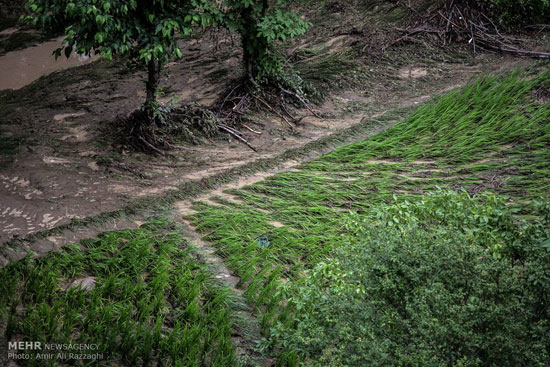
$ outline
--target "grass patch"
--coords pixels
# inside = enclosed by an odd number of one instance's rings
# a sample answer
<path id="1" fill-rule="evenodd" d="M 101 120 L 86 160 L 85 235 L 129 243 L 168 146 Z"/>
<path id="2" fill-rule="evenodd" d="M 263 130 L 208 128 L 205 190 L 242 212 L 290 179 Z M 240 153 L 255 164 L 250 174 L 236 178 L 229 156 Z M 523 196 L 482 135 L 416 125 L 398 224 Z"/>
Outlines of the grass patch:
<path id="1" fill-rule="evenodd" d="M 397 158 L 407 161 L 430 158 L 435 159 L 440 163 L 457 164 L 473 162 L 482 155 L 488 155 L 509 144 L 513 144 L 519 152 L 527 150 L 534 151 L 548 147 L 550 140 L 550 126 L 548 122 L 550 115 L 550 104 L 538 104 L 531 98 L 530 93 L 536 86 L 550 83 L 550 72 L 544 72 L 533 79 L 527 79 L 516 73 L 501 79 L 496 76 L 484 77 L 462 89 L 451 93 L 437 100 L 420 108 L 403 123 L 388 131 L 362 143 L 353 145 L 330 154 L 325 161 L 358 162 L 376 158 Z"/>
<path id="2" fill-rule="evenodd" d="M 202 265 L 193 258 L 180 233 L 165 222 L 156 221 L 134 230 L 110 232 L 98 237 L 47 255 L 40 259 L 27 258 L 0 270 L 0 313 L 7 341 L 31 341 L 72 344 L 89 343 L 97 344 L 98 350 L 81 351 L 87 355 L 100 354 L 98 365 L 149 365 L 158 363 L 177 366 L 200 366 L 205 365 L 228 366 L 234 365 L 234 349 L 231 342 L 231 320 L 227 305 L 227 292 L 216 285 Z M 74 360 L 51 361 L 34 358 L 23 362 L 25 366 L 44 366 L 61 364 L 86 365 Z M 95 288 L 88 290 L 73 285 L 83 279 L 95 279 Z"/>

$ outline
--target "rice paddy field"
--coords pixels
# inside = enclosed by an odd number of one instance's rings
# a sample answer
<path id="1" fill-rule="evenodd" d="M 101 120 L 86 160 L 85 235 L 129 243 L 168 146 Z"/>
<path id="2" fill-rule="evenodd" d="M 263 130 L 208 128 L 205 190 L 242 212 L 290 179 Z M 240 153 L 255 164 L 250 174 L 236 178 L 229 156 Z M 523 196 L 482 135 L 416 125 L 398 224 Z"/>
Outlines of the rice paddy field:
<path id="1" fill-rule="evenodd" d="M 442 189 L 465 191 L 472 196 L 488 190 L 501 195 L 523 215 L 528 216 L 534 211 L 530 203 L 534 200 L 548 199 L 550 184 L 550 104 L 537 102 L 532 93 L 550 82 L 550 73 L 545 73 L 528 77 L 519 73 L 504 77 L 490 76 L 476 81 L 420 108 L 404 121 L 370 139 L 343 147 L 287 172 L 280 173 L 253 185 L 228 192 L 234 199 L 210 198 L 220 205 L 196 204 L 197 213 L 189 218 L 199 231 L 218 248 L 219 254 L 241 279 L 248 301 L 257 308 L 263 330 L 267 336 L 274 325 L 292 320 L 297 310 L 285 306 L 289 297 L 295 297 L 290 287 L 283 285 L 297 281 L 341 244 L 347 230 L 346 225 L 349 212 L 367 213 L 379 205 L 398 200 L 414 200 Z"/>
<path id="2" fill-rule="evenodd" d="M 287 172 L 277 174 L 259 183 L 230 192 L 240 203 L 229 202 L 220 198 L 218 207 L 197 202 L 198 213 L 190 217 L 197 229 L 218 246 L 220 252 L 244 282 L 251 281 L 246 291 L 251 302 L 265 305 L 270 311 L 272 298 L 267 296 L 280 280 L 298 277 L 304 269 L 322 259 L 339 241 L 339 234 L 344 230 L 341 220 L 350 211 L 361 212 L 399 197 L 411 199 L 442 188 L 464 190 L 473 195 L 488 190 L 504 195 L 527 215 L 530 211 L 528 201 L 550 195 L 550 104 L 539 104 L 530 94 L 537 86 L 550 83 L 550 73 L 546 72 L 529 80 L 516 74 L 501 79 L 495 76 L 484 78 L 420 108 L 404 121 L 370 139 L 343 147 Z M 262 234 L 268 237 L 270 245 L 267 249 L 252 246 Z M 269 326 L 270 313 L 265 313 L 265 325 Z"/>
<path id="3" fill-rule="evenodd" d="M 181 234 L 165 222 L 157 221 L 143 226 L 137 230 L 106 233 L 97 239 L 86 241 L 36 260 L 25 259 L 0 271 L 2 319 L 6 324 L 6 340 L 62 344 L 94 344 L 93 349 L 60 351 L 67 354 L 67 364 L 114 366 L 119 365 L 149 365 L 161 359 L 165 365 L 182 366 L 199 366 L 203 365 L 234 366 L 234 352 L 231 340 L 231 318 L 227 305 L 227 291 L 217 286 L 205 269 L 191 254 Z M 64 364 L 64 358 L 46 358 L 47 351 L 36 351 L 32 359 L 22 362 L 29 366 L 50 366 Z M 88 355 L 80 359 L 70 358 L 69 353 Z"/>
<path id="4" fill-rule="evenodd" d="M 255 341 L 257 351 L 273 357 L 274 365 L 299 365 L 303 356 L 290 350 L 275 333 L 294 333 L 293 321 L 301 312 L 299 286 L 314 268 L 331 256 L 350 235 L 349 217 L 373 218 L 385 204 L 400 202 L 414 202 L 434 193 L 452 190 L 472 199 L 493 192 L 512 210 L 517 220 L 537 222 L 540 218 L 534 207 L 550 197 L 550 71 L 533 74 L 519 71 L 511 75 L 484 77 L 419 108 L 403 121 L 369 139 L 339 148 L 323 156 L 239 189 L 228 190 L 224 196 L 193 203 L 195 212 L 184 218 L 216 249 L 216 253 L 240 280 L 238 284 L 260 325 L 264 339 Z M 80 361 L 76 365 L 236 366 L 254 364 L 237 355 L 232 339 L 235 327 L 228 299 L 231 290 L 220 286 L 179 230 L 167 220 L 149 223 L 136 230 L 112 232 L 36 259 L 28 258 L 0 270 L 0 310 L 8 340 L 29 340 L 53 343 L 84 343 L 94 339 L 104 357 L 101 361 Z M 22 362 L 24 366 L 50 366 L 53 362 L 36 359 Z M 92 278 L 95 286 L 86 288 Z"/>

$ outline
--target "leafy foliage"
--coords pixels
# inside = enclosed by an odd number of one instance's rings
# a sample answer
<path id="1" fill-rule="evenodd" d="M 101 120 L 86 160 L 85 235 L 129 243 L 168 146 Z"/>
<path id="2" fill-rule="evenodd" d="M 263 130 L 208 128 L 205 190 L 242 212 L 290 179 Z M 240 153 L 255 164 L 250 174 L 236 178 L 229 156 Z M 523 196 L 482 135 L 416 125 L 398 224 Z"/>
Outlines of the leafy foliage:
<path id="1" fill-rule="evenodd" d="M 503 24 L 509 26 L 514 27 L 539 23 L 548 23 L 550 20 L 550 0 L 485 0 L 480 3 L 488 8 L 497 19 Z"/>
<path id="2" fill-rule="evenodd" d="M 292 326 L 280 324 L 271 333 L 286 350 L 288 361 L 296 360 L 296 351 L 310 366 L 381 366 L 386 365 L 409 366 L 542 366 L 550 363 L 550 240 L 549 221 L 529 225 L 513 215 L 501 197 L 486 195 L 475 200 L 464 194 L 449 192 L 435 195 L 415 203 L 406 201 L 380 207 L 376 212 L 377 220 L 367 216 L 352 216 L 347 225 L 351 234 L 329 259 L 321 263 L 302 280 L 288 306 L 299 310 Z"/>
<path id="3" fill-rule="evenodd" d="M 184 0 L 174 1 L 154 0 L 150 1 L 138 0 L 122 1 L 110 0 L 87 1 L 83 0 L 28 0 L 27 9 L 31 14 L 26 19 L 42 27 L 46 27 L 61 19 L 65 25 L 66 38 L 64 42 L 65 56 L 69 56 L 73 49 L 79 54 L 88 54 L 96 52 L 109 59 L 116 55 L 128 54 L 133 58 L 139 58 L 146 64 L 154 59 L 164 62 L 173 57 L 181 57 L 181 51 L 178 47 L 175 36 L 192 34 L 193 24 L 206 25 L 211 21 L 211 15 L 197 11 L 201 6 L 201 0 Z M 58 49 L 55 55 L 60 56 L 62 49 Z"/>
<path id="4" fill-rule="evenodd" d="M 226 10 L 221 15 L 221 21 L 230 31 L 236 31 L 240 33 L 244 55 L 244 65 L 247 75 L 251 78 L 261 82 L 269 78 L 278 77 L 282 70 L 282 62 L 275 50 L 275 42 L 289 39 L 305 33 L 310 24 L 301 19 L 299 15 L 283 6 L 288 6 L 289 0 L 277 0 L 272 7 L 267 0 L 224 0 L 221 7 Z"/>

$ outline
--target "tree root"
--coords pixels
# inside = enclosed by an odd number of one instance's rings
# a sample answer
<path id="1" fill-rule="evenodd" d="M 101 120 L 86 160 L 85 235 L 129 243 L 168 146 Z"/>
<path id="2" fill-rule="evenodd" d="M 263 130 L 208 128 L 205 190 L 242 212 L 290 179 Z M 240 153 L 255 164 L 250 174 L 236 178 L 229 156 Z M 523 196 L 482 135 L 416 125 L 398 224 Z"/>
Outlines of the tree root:
<path id="1" fill-rule="evenodd" d="M 205 140 L 218 134 L 217 118 L 211 111 L 194 104 L 190 104 L 177 108 L 169 109 L 165 107 L 159 107 L 155 113 L 141 109 L 135 111 L 126 118 L 119 118 L 117 122 L 117 131 L 116 138 L 118 143 L 138 151 L 166 156 L 170 155 L 168 151 L 175 148 L 174 143 L 181 141 L 193 144 L 199 144 Z M 111 135 L 112 130 L 105 132 Z"/>
<path id="2" fill-rule="evenodd" d="M 296 124 L 301 121 L 288 109 L 291 107 L 303 106 L 315 117 L 320 118 L 319 114 L 315 112 L 304 96 L 294 91 L 289 87 L 284 87 L 278 82 L 264 84 L 261 88 L 257 85 L 246 78 L 242 78 L 231 83 L 217 103 L 217 116 L 223 121 L 226 126 L 242 126 L 254 133 L 258 133 L 245 124 L 248 120 L 246 115 L 251 111 L 267 111 L 277 116 L 293 131 Z"/>

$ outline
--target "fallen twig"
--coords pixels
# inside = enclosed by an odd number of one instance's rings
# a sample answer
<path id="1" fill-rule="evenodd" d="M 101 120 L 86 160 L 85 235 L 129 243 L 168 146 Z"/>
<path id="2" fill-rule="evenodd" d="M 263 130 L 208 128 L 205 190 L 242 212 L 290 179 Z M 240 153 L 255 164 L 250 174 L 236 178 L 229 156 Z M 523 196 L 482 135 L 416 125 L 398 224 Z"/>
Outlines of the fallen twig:
<path id="1" fill-rule="evenodd" d="M 248 130 L 255 134 L 260 135 L 262 134 L 262 132 L 254 130 L 245 124 L 243 123 L 240 124 Z"/>
<path id="2" fill-rule="evenodd" d="M 315 112 L 313 110 L 305 100 L 300 96 L 298 94 L 291 91 L 285 89 L 279 84 L 278 86 L 282 92 L 293 96 L 301 102 L 315 117 L 320 118 L 322 117 L 320 116 Z"/>
<path id="3" fill-rule="evenodd" d="M 545 59 L 550 59 L 550 53 L 539 51 L 522 49 L 520 44 L 526 40 L 502 34 L 493 21 L 478 8 L 467 2 L 456 2 L 452 0 L 445 3 L 423 17 L 410 27 L 395 29 L 403 35 L 386 44 L 382 49 L 382 52 L 394 45 L 404 41 L 413 41 L 415 36 L 419 36 L 423 34 L 436 34 L 445 47 L 452 40 L 466 40 L 473 48 L 475 53 L 477 49 L 505 53 L 518 56 Z M 533 25 L 525 28 L 545 29 L 549 25 Z"/>
<path id="4" fill-rule="evenodd" d="M 256 99 L 265 105 L 268 109 L 276 114 L 282 119 L 289 125 L 291 129 L 294 129 L 293 125 L 290 123 L 286 117 L 272 107 L 265 101 L 260 97 L 256 96 L 257 95 L 252 94 L 252 97 Z"/>
<path id="5" fill-rule="evenodd" d="M 250 144 L 239 132 L 233 129 L 228 126 L 221 124 L 217 124 L 218 128 L 225 131 L 236 138 L 238 140 L 244 143 L 245 144 L 251 149 L 257 153 L 257 149 Z"/>

